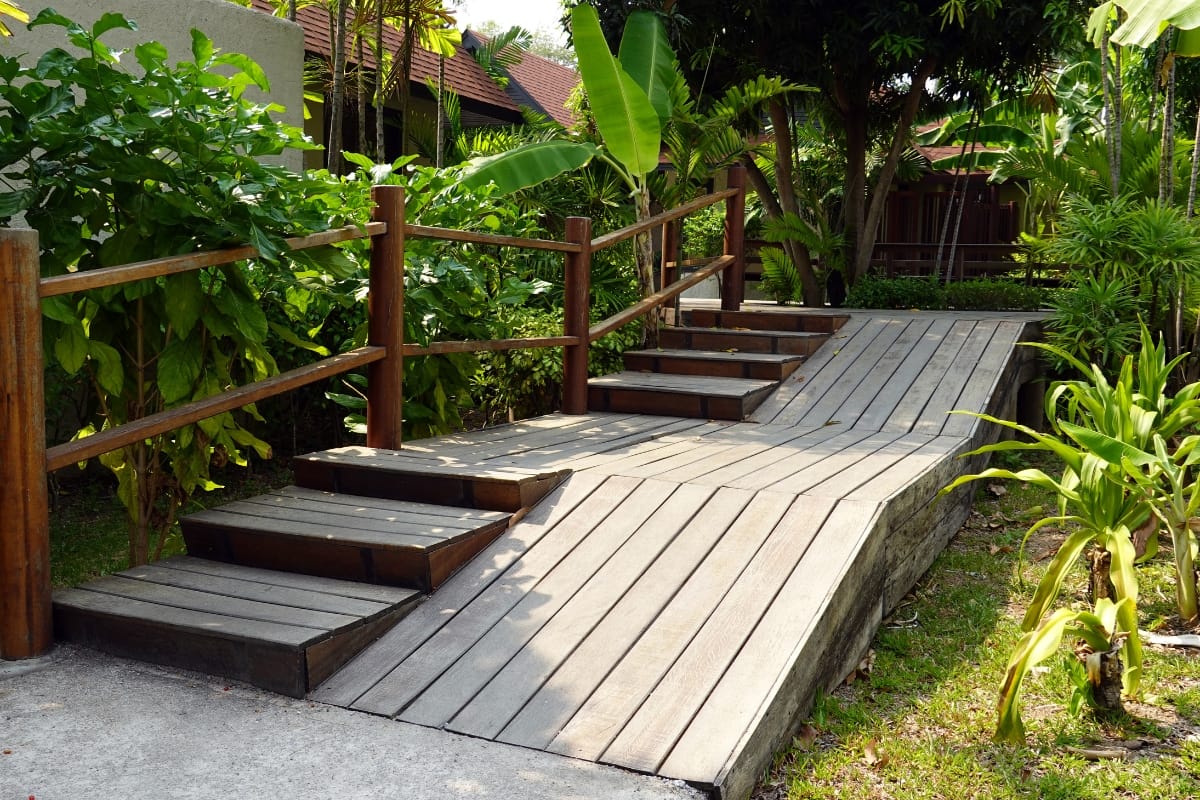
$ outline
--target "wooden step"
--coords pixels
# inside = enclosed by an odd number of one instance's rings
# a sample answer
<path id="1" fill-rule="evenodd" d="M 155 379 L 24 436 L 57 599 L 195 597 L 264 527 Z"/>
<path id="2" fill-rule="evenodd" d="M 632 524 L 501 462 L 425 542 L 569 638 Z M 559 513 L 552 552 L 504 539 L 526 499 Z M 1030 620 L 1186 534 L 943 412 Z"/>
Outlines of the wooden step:
<path id="1" fill-rule="evenodd" d="M 415 591 L 275 572 L 186 557 L 176 557 L 55 592 L 53 605 L 56 637 L 129 658 L 206 672 L 298 698 L 327 678 L 366 645 L 378 638 L 412 609 L 421 595 Z"/>
<path id="2" fill-rule="evenodd" d="M 363 496 L 433 503 L 441 505 L 512 512 L 531 507 L 560 483 L 571 470 L 541 471 L 516 468 L 483 468 L 466 465 L 448 465 L 418 454 L 364 447 L 344 447 L 298 456 L 292 461 L 297 484 L 306 488 Z"/>
<path id="3" fill-rule="evenodd" d="M 825 333 L 835 333 L 849 320 L 849 315 L 840 313 L 761 310 L 724 311 L 719 309 L 688 309 L 681 314 L 684 325 L 695 327 L 740 328 L 758 330 Z"/>
<path id="4" fill-rule="evenodd" d="M 662 348 L 738 352 L 768 353 L 810 356 L 828 339 L 829 334 L 797 331 L 765 331 L 722 328 L 675 327 L 660 329 L 659 343 Z"/>
<path id="5" fill-rule="evenodd" d="M 774 381 L 737 378 L 660 374 L 628 371 L 591 379 L 588 385 L 588 406 L 590 410 L 728 420 L 742 420 L 752 412 L 778 384 Z"/>
<path id="6" fill-rule="evenodd" d="M 230 563 L 349 580 L 408 587 L 430 592 L 507 528 L 511 513 L 323 492 L 299 487 L 286 487 L 280 490 L 183 517 L 181 525 L 189 554 Z"/>
<path id="7" fill-rule="evenodd" d="M 781 381 L 797 369 L 806 360 L 804 355 L 668 349 L 627 351 L 623 354 L 626 370 L 675 374 L 758 379 L 762 380 Z"/>

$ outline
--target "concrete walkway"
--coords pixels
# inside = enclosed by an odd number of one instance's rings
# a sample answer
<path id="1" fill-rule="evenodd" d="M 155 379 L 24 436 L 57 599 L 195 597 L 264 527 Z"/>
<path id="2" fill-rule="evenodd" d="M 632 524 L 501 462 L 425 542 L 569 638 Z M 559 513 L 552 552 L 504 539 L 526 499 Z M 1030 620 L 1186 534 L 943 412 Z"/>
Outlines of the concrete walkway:
<path id="1" fill-rule="evenodd" d="M 443 800 L 447 798 L 521 798 L 525 800 L 695 800 L 703 795 L 681 784 L 541 752 L 490 742 L 281 696 L 199 674 L 164 669 L 62 644 L 49 657 L 36 662 L 0 662 L 0 799 L 94 800 L 173 800 L 177 798 L 252 798 L 364 800 Z"/>

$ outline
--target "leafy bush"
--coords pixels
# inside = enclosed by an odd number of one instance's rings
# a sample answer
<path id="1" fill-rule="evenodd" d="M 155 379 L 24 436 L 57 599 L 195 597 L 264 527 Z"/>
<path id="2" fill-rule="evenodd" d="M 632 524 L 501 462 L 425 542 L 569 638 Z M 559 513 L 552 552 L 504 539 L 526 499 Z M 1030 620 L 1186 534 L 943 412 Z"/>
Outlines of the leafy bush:
<path id="1" fill-rule="evenodd" d="M 1046 340 L 1057 348 L 1084 363 L 1096 364 L 1109 371 L 1116 369 L 1122 360 L 1134 350 L 1138 341 L 1139 322 L 1146 307 L 1146 299 L 1120 278 L 1101 276 L 1076 276 L 1064 291 L 1058 292 L 1050 302 L 1055 312 L 1047 324 Z M 1051 357 L 1058 367 L 1065 367 L 1067 362 Z"/>
<path id="2" fill-rule="evenodd" d="M 299 130 L 273 120 L 274 107 L 251 103 L 242 94 L 248 86 L 268 87 L 263 71 L 245 55 L 219 54 L 205 35 L 192 30 L 192 59 L 169 67 L 165 48 L 155 41 L 138 45 L 131 53 L 144 74 L 134 76 L 99 38 L 109 31 L 137 27 L 119 14 L 105 14 L 89 31 L 47 8 L 31 24 L 60 26 L 82 57 L 57 48 L 44 53 L 33 68 L 22 68 L 14 58 L 0 58 L 0 95 L 7 112 L 0 120 L 0 169 L 11 190 L 0 195 L 0 220 L 21 216 L 40 233 L 42 273 L 52 276 L 248 241 L 259 248 L 263 260 L 49 299 L 44 304 L 46 353 L 68 376 L 85 375 L 95 394 L 78 435 L 136 419 L 279 371 L 271 350 L 272 327 L 264 305 L 308 291 L 283 260 L 285 236 L 329 227 L 344 201 L 337 184 L 302 177 L 258 160 L 291 147 L 311 147 Z M 99 458 L 118 478 L 118 494 L 130 517 L 130 561 L 141 564 L 150 556 L 150 530 L 158 530 L 160 545 L 181 504 L 196 490 L 212 488 L 210 463 L 243 462 L 247 448 L 267 457 L 271 448 L 251 433 L 234 414 L 226 413 Z M 345 276 L 355 266 L 332 247 L 297 255 L 298 268 Z"/>
<path id="3" fill-rule="evenodd" d="M 944 286 L 945 303 L 948 308 L 960 310 L 1032 311 L 1037 310 L 1045 305 L 1045 291 L 1039 287 L 1028 286 L 1013 280 L 980 278 L 963 281 L 950 282 Z"/>
<path id="4" fill-rule="evenodd" d="M 930 310 L 943 309 L 947 306 L 944 286 L 935 278 L 914 278 L 910 277 L 890 278 L 869 274 L 858 278 L 848 291 L 846 305 L 853 308 L 888 309 L 912 309 L 916 308 Z"/>

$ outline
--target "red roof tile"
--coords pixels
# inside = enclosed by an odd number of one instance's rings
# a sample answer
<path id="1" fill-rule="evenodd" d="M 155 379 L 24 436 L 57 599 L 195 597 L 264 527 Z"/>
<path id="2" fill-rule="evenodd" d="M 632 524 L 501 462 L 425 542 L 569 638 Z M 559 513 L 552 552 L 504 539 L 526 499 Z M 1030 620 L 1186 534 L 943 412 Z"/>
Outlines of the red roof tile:
<path id="1" fill-rule="evenodd" d="M 519 111 L 517 104 L 493 81 L 463 48 L 458 47 L 454 56 L 445 61 L 446 83 L 465 100 L 477 101 L 510 113 L 503 115 L 509 117 Z M 331 58 L 329 15 L 321 9 L 309 6 L 298 9 L 296 21 L 304 28 L 305 51 Z M 411 78 L 414 83 L 424 85 L 426 77 L 436 81 L 438 74 L 438 56 L 418 47 L 414 49 Z M 393 53 L 399 49 L 403 41 L 402 33 L 390 26 L 384 28 L 385 49 Z M 369 42 L 364 49 L 364 65 L 369 69 L 375 69 L 375 60 Z M 252 0 L 253 8 L 270 14 L 273 6 L 266 0 Z M 357 62 L 349 41 L 347 45 L 347 63 Z"/>

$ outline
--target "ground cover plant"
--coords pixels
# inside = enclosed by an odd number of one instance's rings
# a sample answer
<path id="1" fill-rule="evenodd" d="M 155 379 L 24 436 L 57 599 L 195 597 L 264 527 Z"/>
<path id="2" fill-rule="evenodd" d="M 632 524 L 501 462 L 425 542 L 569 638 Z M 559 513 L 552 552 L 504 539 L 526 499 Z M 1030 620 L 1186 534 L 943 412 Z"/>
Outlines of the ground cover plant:
<path id="1" fill-rule="evenodd" d="M 1027 528 L 1057 503 L 1056 495 L 1035 486 L 988 481 L 980 484 L 975 508 L 962 530 L 876 635 L 870 654 L 846 683 L 818 699 L 814 712 L 756 790 L 755 800 L 830 798 L 980 798 L 1055 798 L 1081 800 L 1118 798 L 1182 798 L 1200 796 L 1200 651 L 1146 644 L 1144 683 L 1149 689 L 1119 715 L 1101 719 L 1084 710 L 1072 715 L 1065 706 L 1072 687 L 1068 673 L 1051 664 L 1032 673 L 1025 688 L 1027 736 L 1024 745 L 993 742 L 998 677 L 1004 670 L 1008 653 L 1021 636 L 1019 625 L 1031 587 L 1041 579 L 1069 528 L 1055 525 L 1040 529 L 1027 545 L 1027 559 L 1016 557 Z M 1138 567 L 1144 628 L 1171 633 L 1174 603 L 1171 559 L 1165 553 Z M 1088 602 L 1081 582 L 1068 585 L 1063 598 L 1068 606 Z M 1007 466 L 1052 468 L 1051 461 L 1004 456 Z"/>

